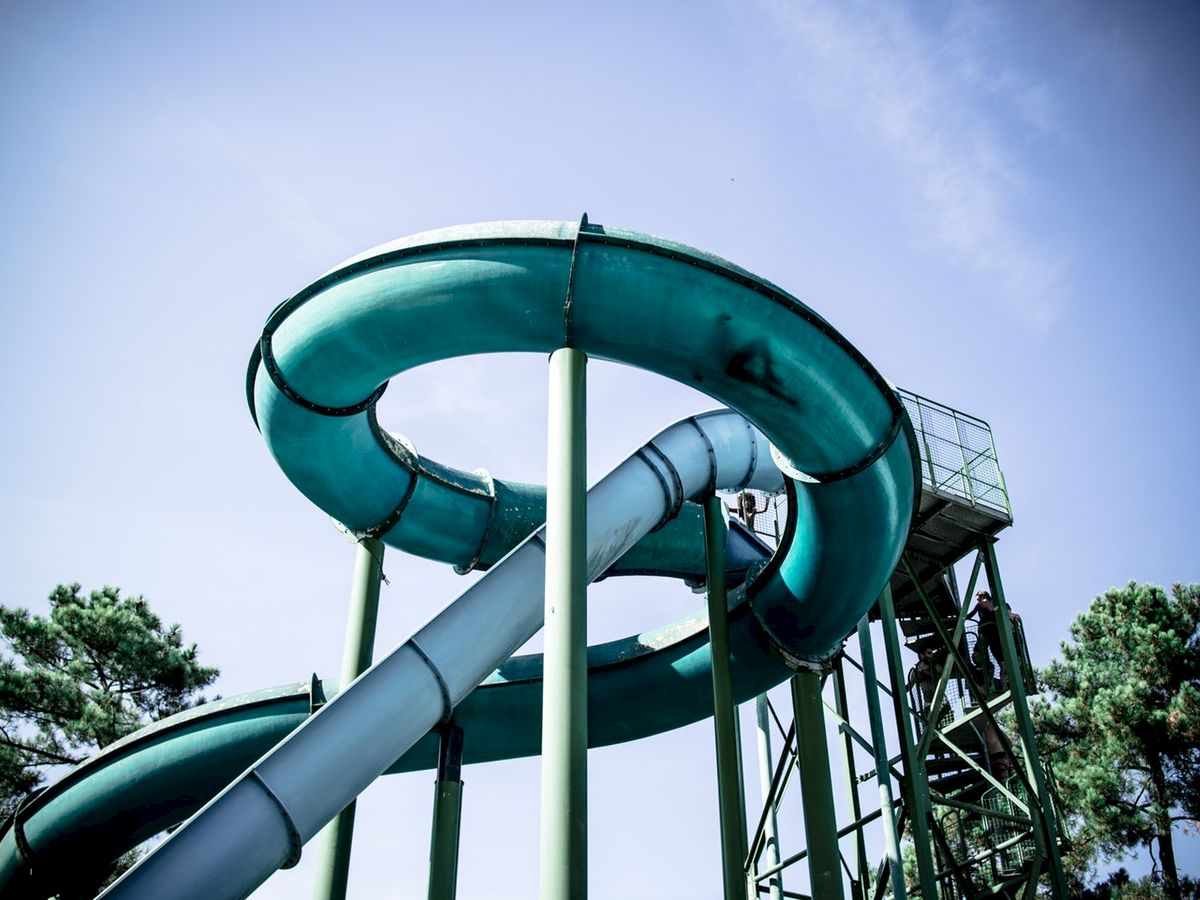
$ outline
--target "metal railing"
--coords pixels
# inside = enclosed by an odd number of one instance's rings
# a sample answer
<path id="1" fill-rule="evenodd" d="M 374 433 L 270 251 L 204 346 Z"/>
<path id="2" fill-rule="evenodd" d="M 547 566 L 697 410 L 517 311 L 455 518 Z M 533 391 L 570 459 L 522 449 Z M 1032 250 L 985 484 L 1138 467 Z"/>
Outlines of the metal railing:
<path id="1" fill-rule="evenodd" d="M 924 489 L 968 506 L 982 508 L 1011 520 L 1012 516 L 1009 497 L 998 459 L 990 426 L 984 421 L 904 389 L 897 388 L 896 392 L 908 413 L 916 434 Z M 783 531 L 788 513 L 786 501 L 782 495 L 771 495 L 756 491 L 749 491 L 756 505 L 750 515 L 738 517 L 774 547 Z M 731 495 L 726 502 L 732 507 L 738 506 L 738 495 Z"/>
<path id="2" fill-rule="evenodd" d="M 1000 469 L 990 426 L 984 421 L 898 387 L 897 393 L 906 408 L 915 430 L 921 458 L 922 476 L 925 488 L 971 506 L 980 506 L 1003 514 L 1011 520 L 1011 507 L 1003 476 Z"/>
<path id="3" fill-rule="evenodd" d="M 972 623 L 966 626 L 958 649 L 970 667 L 971 676 L 989 698 L 1002 694 L 1008 690 L 1008 673 L 1004 672 L 999 661 L 999 649 L 981 645 L 978 624 Z M 925 730 L 936 683 L 946 662 L 946 654 L 943 650 L 932 659 L 909 669 L 906 687 L 911 708 L 919 712 L 914 725 L 919 739 Z M 977 706 L 963 675 L 956 671 L 948 680 L 936 727 L 945 728 L 969 714 Z M 1017 654 L 1021 680 L 1027 694 L 1038 693 L 1038 688 L 1021 619 L 1013 617 L 1010 621 Z"/>
<path id="4" fill-rule="evenodd" d="M 786 497 L 780 493 L 769 493 L 757 490 L 744 490 L 726 498 L 726 503 L 732 516 L 738 519 L 769 546 L 773 549 L 777 548 L 787 524 L 788 508 Z"/>

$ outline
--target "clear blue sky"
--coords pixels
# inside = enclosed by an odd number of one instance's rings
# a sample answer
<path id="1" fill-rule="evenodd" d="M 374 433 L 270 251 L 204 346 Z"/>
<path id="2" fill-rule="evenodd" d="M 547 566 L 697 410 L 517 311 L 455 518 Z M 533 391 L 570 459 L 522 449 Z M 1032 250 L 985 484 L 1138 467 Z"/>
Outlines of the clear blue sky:
<path id="1" fill-rule="evenodd" d="M 39 606 L 55 582 L 114 583 L 146 596 L 221 668 L 223 695 L 337 672 L 352 550 L 274 468 L 244 408 L 246 358 L 272 306 L 344 257 L 397 236 L 449 224 L 496 219 L 579 217 L 667 236 L 722 255 L 777 282 L 826 316 L 893 381 L 991 422 L 1018 520 L 998 546 L 1008 594 L 1028 624 L 1036 663 L 1048 661 L 1074 615 L 1102 590 L 1129 580 L 1200 580 L 1200 478 L 1197 474 L 1200 241 L 1200 19 L 1191 4 L 778 3 L 396 4 L 85 4 L 10 2 L 0 8 L 0 303 L 0 407 L 7 426 L 0 454 L 6 603 Z M 657 740 L 592 753 L 592 889 L 595 897 L 713 896 L 718 866 L 710 732 L 703 724 Z M 501 358 L 440 365 L 395 381 L 380 415 L 435 459 L 539 481 L 544 455 L 544 361 Z M 528 898 L 537 880 L 537 761 L 468 769 L 461 883 L 464 897 Z M 377 784 L 364 799 L 354 897 L 422 892 L 432 778 L 416 774 Z M 667 384 L 593 365 L 591 463 L 597 472 L 699 400 Z M 379 647 L 389 646 L 462 587 L 448 570 L 391 555 Z M 593 637 L 613 637 L 665 619 L 697 602 L 681 588 L 608 584 L 593 593 Z M 303 895 L 313 853 L 255 896 Z M 1189 847 L 1185 867 L 1200 872 L 1200 853 Z"/>

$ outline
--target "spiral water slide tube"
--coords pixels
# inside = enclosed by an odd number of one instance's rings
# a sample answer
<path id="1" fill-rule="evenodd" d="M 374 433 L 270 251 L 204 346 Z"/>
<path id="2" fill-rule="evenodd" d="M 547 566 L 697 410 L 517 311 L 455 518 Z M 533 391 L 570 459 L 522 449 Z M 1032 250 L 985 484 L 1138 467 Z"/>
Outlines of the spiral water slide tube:
<path id="1" fill-rule="evenodd" d="M 404 239 L 349 260 L 275 310 L 250 365 L 248 391 L 252 412 L 273 456 L 292 482 L 322 509 L 357 533 L 485 575 L 433 620 L 326 703 L 334 688 L 316 682 L 231 700 L 156 723 L 83 765 L 20 812 L 0 839 L 0 892 L 20 885 L 44 893 L 56 866 L 104 858 L 194 812 L 188 822 L 108 891 L 106 897 L 236 897 L 248 894 L 277 868 L 295 862 L 302 844 L 381 773 L 433 766 L 436 751 L 429 731 L 451 716 L 465 729 L 467 763 L 539 752 L 540 657 L 508 657 L 542 625 L 543 489 L 442 467 L 378 426 L 374 405 L 391 376 L 422 363 L 472 353 L 553 350 L 565 345 L 688 383 L 731 407 L 672 425 L 589 490 L 588 577 L 649 570 L 695 577 L 703 570 L 702 541 L 691 500 L 721 489 L 787 487 L 792 513 L 787 532 L 770 561 L 750 566 L 730 600 L 736 697 L 746 699 L 785 679 L 791 666 L 818 665 L 832 655 L 886 583 L 904 545 L 919 485 L 911 432 L 898 399 L 870 364 L 818 315 L 776 287 L 718 258 L 657 238 L 586 223 L 519 222 L 460 227 Z M 589 650 L 589 742 L 596 747 L 657 733 L 711 715 L 710 656 L 703 615 Z"/>

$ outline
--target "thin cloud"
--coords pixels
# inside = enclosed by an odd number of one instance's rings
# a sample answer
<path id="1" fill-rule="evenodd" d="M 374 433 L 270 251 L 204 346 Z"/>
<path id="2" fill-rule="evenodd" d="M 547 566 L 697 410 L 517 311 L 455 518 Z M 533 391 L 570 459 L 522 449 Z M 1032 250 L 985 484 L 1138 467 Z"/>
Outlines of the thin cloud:
<path id="1" fill-rule="evenodd" d="M 792 73 L 801 96 L 827 123 L 844 123 L 889 157 L 911 186 L 911 206 L 904 213 L 912 221 L 914 243 L 924 251 L 945 254 L 953 264 L 996 286 L 1000 299 L 1034 327 L 1045 328 L 1057 318 L 1066 291 L 1065 260 L 1024 232 L 1018 218 L 1036 198 L 1036 183 L 1023 166 L 1019 152 L 1028 142 L 1057 136 L 1060 126 L 1053 95 L 1043 82 L 997 56 L 987 45 L 999 26 L 991 9 L 960 3 L 946 19 L 934 25 L 917 22 L 904 6 L 868 3 L 848 5 L 767 1 L 761 4 L 780 51 L 779 65 Z"/>

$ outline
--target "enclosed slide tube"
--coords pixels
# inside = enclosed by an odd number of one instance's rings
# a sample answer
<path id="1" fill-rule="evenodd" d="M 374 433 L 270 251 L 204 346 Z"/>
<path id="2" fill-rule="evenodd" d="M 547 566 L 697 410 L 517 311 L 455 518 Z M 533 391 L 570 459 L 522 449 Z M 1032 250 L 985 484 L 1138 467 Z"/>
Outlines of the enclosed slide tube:
<path id="1" fill-rule="evenodd" d="M 364 673 L 212 801 L 103 895 L 115 898 L 209 898 L 246 896 L 279 867 L 295 863 L 305 842 L 438 723 L 448 721 L 458 703 L 542 627 L 544 607 L 544 528 L 538 529 L 415 634 Z M 652 528 L 665 522 L 682 503 L 707 491 L 749 488 L 771 491 L 782 489 L 782 476 L 770 460 L 764 437 L 738 413 L 722 411 L 690 418 L 669 428 L 588 491 L 588 576 L 593 580 Z"/>

